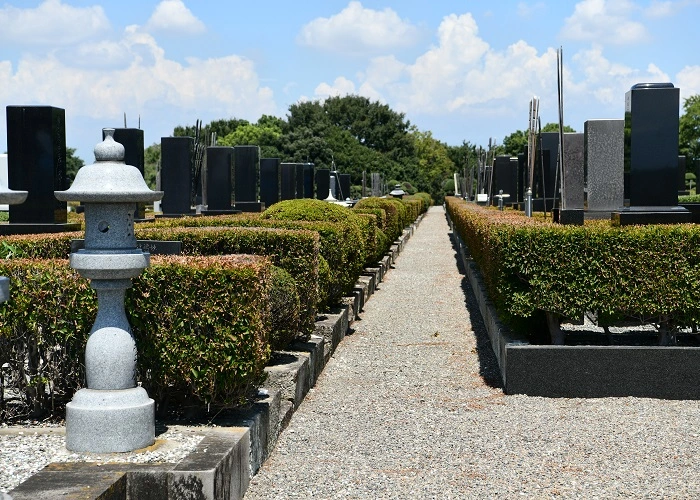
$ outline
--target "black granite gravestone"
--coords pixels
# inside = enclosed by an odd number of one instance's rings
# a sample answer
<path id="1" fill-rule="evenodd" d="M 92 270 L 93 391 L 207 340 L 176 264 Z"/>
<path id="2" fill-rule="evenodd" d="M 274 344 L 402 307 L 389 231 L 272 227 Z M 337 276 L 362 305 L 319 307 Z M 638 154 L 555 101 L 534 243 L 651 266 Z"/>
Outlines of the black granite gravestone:
<path id="1" fill-rule="evenodd" d="M 313 163 L 305 163 L 304 166 L 304 189 L 303 198 L 314 198 L 314 172 L 315 168 Z"/>
<path id="2" fill-rule="evenodd" d="M 613 222 L 623 225 L 628 224 L 672 223 L 690 222 L 693 218 L 685 208 L 678 206 L 678 191 L 677 186 L 678 170 L 679 106 L 680 90 L 671 83 L 643 83 L 634 85 L 625 95 L 624 161 L 625 165 L 625 172 L 629 174 L 629 196 L 630 206 L 611 215 Z"/>
<path id="3" fill-rule="evenodd" d="M 49 106 L 7 106 L 8 187 L 13 190 L 28 191 L 26 202 L 18 205 L 9 205 L 9 225 L 4 225 L 2 234 L 11 234 L 15 232 L 7 227 L 16 225 L 17 232 L 56 232 L 64 230 L 73 230 L 73 227 L 53 226 L 67 223 L 67 203 L 58 201 L 53 192 L 65 190 L 69 187 L 66 176 L 65 110 Z M 38 225 L 33 230 L 27 225 L 28 231 L 23 231 L 18 227 L 22 224 L 29 225 Z"/>
<path id="4" fill-rule="evenodd" d="M 295 199 L 296 195 L 296 163 L 280 163 L 280 196 L 281 200 L 286 200 Z"/>
<path id="5" fill-rule="evenodd" d="M 315 174 L 316 182 L 316 195 L 317 199 L 322 200 L 327 199 L 329 195 L 330 183 L 330 169 L 317 169 Z"/>
<path id="6" fill-rule="evenodd" d="M 192 170 L 194 139 L 190 137 L 162 137 L 161 142 L 161 188 L 164 193 L 161 204 L 163 216 L 171 216 L 184 215 L 193 213 L 191 196 L 192 190 Z"/>
<path id="7" fill-rule="evenodd" d="M 260 212 L 264 210 L 264 205 L 257 201 L 257 186 L 259 151 L 259 147 L 250 145 L 234 146 L 234 196 L 235 200 L 234 207 L 245 212 Z"/>
<path id="8" fill-rule="evenodd" d="M 351 197 L 350 191 L 351 185 L 351 174 L 339 174 L 339 186 L 337 199 L 341 200 L 345 200 Z"/>
<path id="9" fill-rule="evenodd" d="M 304 185 L 305 181 L 304 172 L 304 164 L 299 162 L 296 166 L 296 175 L 295 198 L 300 199 L 304 198 Z"/>
<path id="10" fill-rule="evenodd" d="M 527 174 L 526 155 L 523 153 L 519 153 L 517 156 L 518 174 L 518 188 L 517 199 L 518 203 L 523 203 L 525 198 L 525 192 L 527 189 L 529 180 Z"/>
<path id="11" fill-rule="evenodd" d="M 274 204 L 280 201 L 280 158 L 264 158 L 260 160 L 260 198 L 262 203 L 268 208 Z"/>
<path id="12" fill-rule="evenodd" d="M 687 188 L 685 179 L 687 160 L 685 155 L 678 155 L 678 184 L 677 188 L 678 190 L 678 195 L 681 196 L 690 194 Z"/>
<path id="13" fill-rule="evenodd" d="M 503 199 L 504 205 L 511 205 L 517 202 L 516 196 L 517 188 L 517 164 L 511 163 L 511 159 L 509 155 L 499 155 L 495 157 L 494 166 L 494 184 L 493 193 L 498 193 L 501 191 L 510 196 Z M 497 205 L 498 201 L 494 195 L 493 204 Z"/>
<path id="14" fill-rule="evenodd" d="M 113 140 L 123 145 L 125 149 L 125 153 L 124 160 L 125 164 L 133 166 L 137 168 L 143 177 L 144 175 L 145 160 L 144 157 L 144 130 L 136 128 L 114 128 Z M 141 220 L 145 219 L 145 203 L 138 203 L 136 211 L 134 215 L 134 220 Z M 103 128 L 102 137 L 103 140 L 107 137 Z"/>
<path id="15" fill-rule="evenodd" d="M 207 188 L 207 215 L 211 215 L 229 213 L 234 213 L 231 206 L 232 192 L 232 177 L 231 173 L 234 148 L 222 146 L 212 146 L 206 148 Z"/>

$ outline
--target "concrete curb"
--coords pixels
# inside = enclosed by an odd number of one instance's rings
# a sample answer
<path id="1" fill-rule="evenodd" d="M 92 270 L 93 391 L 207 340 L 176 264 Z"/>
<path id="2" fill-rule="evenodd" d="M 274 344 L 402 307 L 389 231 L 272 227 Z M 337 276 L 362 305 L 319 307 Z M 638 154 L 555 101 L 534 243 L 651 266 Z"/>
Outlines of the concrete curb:
<path id="1" fill-rule="evenodd" d="M 263 387 L 259 389 L 260 399 L 249 408 L 236 411 L 235 426 L 200 429 L 205 436 L 195 450 L 178 463 L 150 464 L 51 463 L 9 493 L 10 500 L 46 500 L 58 498 L 94 500 L 124 500 L 129 499 L 150 500 L 195 498 L 205 500 L 235 500 L 243 498 L 251 477 L 256 474 L 273 449 L 279 436 L 308 392 L 313 386 L 338 345 L 350 330 L 350 326 L 385 276 L 422 219 L 422 215 L 402 235 L 376 267 L 365 269 L 355 285 L 353 297 L 345 297 L 345 304 L 334 309 L 316 322 L 314 332 L 307 341 L 295 341 L 287 350 L 274 353 L 273 359 L 278 360 L 264 369 L 269 376 Z"/>

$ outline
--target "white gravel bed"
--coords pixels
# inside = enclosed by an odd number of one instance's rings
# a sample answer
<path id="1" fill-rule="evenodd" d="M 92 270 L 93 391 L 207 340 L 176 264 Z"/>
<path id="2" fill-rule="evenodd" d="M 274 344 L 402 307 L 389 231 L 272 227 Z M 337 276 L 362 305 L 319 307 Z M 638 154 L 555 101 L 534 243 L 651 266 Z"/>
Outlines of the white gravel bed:
<path id="1" fill-rule="evenodd" d="M 700 498 L 700 460 L 699 455 L 700 411 L 699 402 L 630 398 L 572 399 L 503 395 L 497 366 L 467 280 L 459 273 L 442 207 L 433 207 L 390 272 L 353 326 L 355 333 L 342 342 L 316 384 L 292 418 L 268 461 L 252 480 L 245 500 L 300 498 L 345 499 L 560 498 Z"/>
<path id="2" fill-rule="evenodd" d="M 156 437 L 156 443 L 144 451 L 137 453 L 116 453 L 106 454 L 74 453 L 65 449 L 65 427 L 42 427 L 10 428 L 5 426 L 0 428 L 0 493 L 9 491 L 52 462 L 136 463 L 177 463 L 194 450 L 204 436 L 201 429 L 175 426 Z"/>

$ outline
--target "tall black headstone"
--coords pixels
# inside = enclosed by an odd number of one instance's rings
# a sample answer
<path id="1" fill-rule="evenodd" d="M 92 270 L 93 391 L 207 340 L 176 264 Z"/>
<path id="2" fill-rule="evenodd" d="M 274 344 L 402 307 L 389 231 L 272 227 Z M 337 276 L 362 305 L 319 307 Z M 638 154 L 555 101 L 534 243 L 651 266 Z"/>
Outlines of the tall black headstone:
<path id="1" fill-rule="evenodd" d="M 207 182 L 207 212 L 222 212 L 231 211 L 232 179 L 231 173 L 232 167 L 232 161 L 234 148 L 222 146 L 212 146 L 206 148 Z"/>
<path id="2" fill-rule="evenodd" d="M 28 191 L 28 196 L 23 204 L 9 206 L 9 220 L 11 224 L 65 224 L 67 220 L 67 203 L 58 201 L 54 195 L 54 191 L 67 190 L 66 164 L 65 113 L 64 109 L 48 106 L 6 106 L 8 153 L 8 187 L 13 190 Z"/>
<path id="3" fill-rule="evenodd" d="M 345 200 L 351 197 L 350 193 L 351 183 L 351 174 L 339 174 L 339 191 L 338 200 Z"/>
<path id="4" fill-rule="evenodd" d="M 678 206 L 678 164 L 679 108 L 680 90 L 671 83 L 644 83 L 634 85 L 625 95 L 624 156 L 625 172 L 629 174 L 629 208 L 611 213 L 612 221 L 621 224 L 670 223 L 691 222 L 691 214 L 684 208 Z"/>
<path id="5" fill-rule="evenodd" d="M 162 137 L 161 142 L 161 188 L 164 193 L 161 204 L 161 208 L 164 216 L 173 215 L 182 215 L 192 213 L 192 202 L 191 198 L 192 188 L 192 170 L 194 139 L 190 137 Z"/>
<path id="6" fill-rule="evenodd" d="M 304 185 L 305 181 L 304 172 L 304 164 L 298 163 L 296 166 L 296 190 L 295 196 L 298 200 L 304 198 Z"/>
<path id="7" fill-rule="evenodd" d="M 280 158 L 264 158 L 260 160 L 260 198 L 262 203 L 269 207 L 280 201 Z"/>
<path id="8" fill-rule="evenodd" d="M 244 146 L 234 146 L 234 188 L 235 208 L 247 212 L 260 212 L 264 210 L 264 205 L 258 202 L 257 191 L 259 152 L 259 146 L 244 145 Z"/>
<path id="9" fill-rule="evenodd" d="M 280 196 L 281 200 L 286 200 L 295 199 L 296 195 L 296 163 L 280 163 Z"/>
<path id="10" fill-rule="evenodd" d="M 316 196 L 318 200 L 323 200 L 327 199 L 329 195 L 330 183 L 330 169 L 317 169 L 315 174 L 316 180 Z"/>
<path id="11" fill-rule="evenodd" d="M 509 155 L 499 155 L 495 157 L 494 166 L 494 185 L 493 194 L 494 192 L 493 202 L 496 206 L 498 203 L 496 196 L 500 191 L 510 196 L 502 201 L 507 205 L 511 205 L 517 201 L 516 197 L 517 187 L 517 164 L 512 163 Z"/>
<path id="12" fill-rule="evenodd" d="M 303 198 L 314 198 L 314 163 L 305 163 L 304 166 L 304 191 Z"/>
<path id="13" fill-rule="evenodd" d="M 113 139 L 124 146 L 125 150 L 124 160 L 125 164 L 136 167 L 144 177 L 145 160 L 144 155 L 144 130 L 136 128 L 114 128 Z M 134 216 L 135 220 L 143 220 L 145 217 L 145 203 L 138 203 L 136 211 Z M 102 138 L 103 140 L 107 137 L 103 128 Z"/>

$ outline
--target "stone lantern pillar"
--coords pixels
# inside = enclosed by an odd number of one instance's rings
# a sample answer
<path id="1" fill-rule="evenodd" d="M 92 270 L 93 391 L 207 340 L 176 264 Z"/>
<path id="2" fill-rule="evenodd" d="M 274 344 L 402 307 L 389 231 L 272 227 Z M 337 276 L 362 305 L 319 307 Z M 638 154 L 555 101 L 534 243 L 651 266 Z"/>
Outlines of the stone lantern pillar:
<path id="1" fill-rule="evenodd" d="M 28 195 L 28 191 L 22 191 L 12 190 L 1 184 L 0 185 L 0 204 L 14 205 L 23 203 L 26 199 Z M 0 276 L 0 303 L 3 303 L 9 300 L 10 291 L 9 286 L 10 279 L 4 276 Z"/>
<path id="2" fill-rule="evenodd" d="M 124 293 L 131 285 L 131 279 L 139 275 L 149 264 L 150 255 L 137 248 L 133 216 L 137 203 L 149 203 L 160 199 L 164 193 L 150 191 L 137 167 L 124 164 L 124 147 L 113 139 L 113 129 L 105 129 L 105 140 L 94 148 L 96 163 L 80 168 L 70 189 L 54 193 L 59 201 L 81 201 L 85 207 L 85 244 L 83 249 L 70 255 L 70 265 L 84 277 L 91 280 L 91 285 L 97 292 L 98 312 L 86 346 L 85 361 L 87 388 L 78 390 L 66 409 L 66 446 L 68 450 L 102 453 L 131 451 L 153 444 L 155 437 L 155 405 L 144 389 L 136 385 L 136 347 L 124 308 Z"/>

